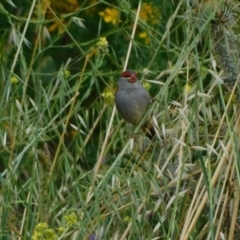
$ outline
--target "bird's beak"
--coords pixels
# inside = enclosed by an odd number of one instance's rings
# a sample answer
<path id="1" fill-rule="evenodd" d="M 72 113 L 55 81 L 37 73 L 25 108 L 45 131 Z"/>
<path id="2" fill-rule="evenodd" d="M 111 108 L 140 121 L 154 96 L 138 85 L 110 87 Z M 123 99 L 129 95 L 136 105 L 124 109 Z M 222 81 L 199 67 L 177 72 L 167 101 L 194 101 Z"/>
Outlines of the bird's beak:
<path id="1" fill-rule="evenodd" d="M 127 78 L 129 82 L 133 83 L 136 82 L 136 75 L 135 74 L 131 74 L 130 77 Z"/>

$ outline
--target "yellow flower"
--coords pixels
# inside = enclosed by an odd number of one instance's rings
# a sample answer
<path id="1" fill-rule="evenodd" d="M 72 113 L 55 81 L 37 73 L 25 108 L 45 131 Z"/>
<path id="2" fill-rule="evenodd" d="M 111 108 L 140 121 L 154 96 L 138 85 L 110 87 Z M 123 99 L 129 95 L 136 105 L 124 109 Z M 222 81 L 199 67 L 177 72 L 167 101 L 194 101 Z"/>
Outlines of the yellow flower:
<path id="1" fill-rule="evenodd" d="M 101 37 L 103 38 L 100 38 L 97 44 L 98 46 L 105 47 L 107 46 L 108 48 L 108 42 L 106 38 L 105 37 Z"/>
<path id="2" fill-rule="evenodd" d="M 70 77 L 71 73 L 70 71 L 66 69 L 67 70 L 62 71 L 61 75 L 66 79 L 68 79 Z"/>
<path id="3" fill-rule="evenodd" d="M 93 57 L 91 56 L 96 55 L 100 52 L 99 51 L 97 47 L 93 47 L 90 52 L 89 55 L 89 57 Z"/>
<path id="4" fill-rule="evenodd" d="M 12 77 L 11 77 L 10 81 L 12 85 L 13 83 L 13 85 L 18 83 L 19 81 L 19 79 L 14 76 Z"/>
<path id="5" fill-rule="evenodd" d="M 114 102 L 114 98 L 113 89 L 112 91 L 113 87 L 109 86 L 110 87 L 106 87 L 102 93 L 101 95 L 104 99 L 107 104 L 113 104 Z"/>
<path id="6" fill-rule="evenodd" d="M 64 218 L 66 222 L 66 226 L 69 227 L 70 227 L 77 224 L 78 222 L 77 216 L 75 212 L 68 214 L 64 216 Z"/>
<path id="7" fill-rule="evenodd" d="M 35 12 L 35 14 L 38 15 L 44 15 L 46 11 L 48 4 L 49 6 L 51 5 L 51 1 L 50 0 L 46 0 L 46 4 L 44 1 L 40 1 L 37 5 L 36 3 Z"/>
<path id="8" fill-rule="evenodd" d="M 59 32 L 60 34 L 64 32 L 65 30 L 63 26 L 58 22 L 60 21 L 55 21 L 53 24 L 48 27 L 48 31 L 51 32 L 56 31 L 54 30 L 58 30 L 58 34 Z M 67 26 L 66 20 L 62 18 L 60 18 L 60 20 L 64 26 Z"/>
<path id="9" fill-rule="evenodd" d="M 54 230 L 49 228 L 50 229 L 46 229 L 44 235 L 44 239 L 45 239 L 48 240 L 46 239 L 51 240 L 56 240 L 57 238 L 57 236 Z"/>
<path id="10" fill-rule="evenodd" d="M 193 87 L 191 86 L 193 85 L 187 84 L 184 86 L 184 93 L 189 94 Z"/>
<path id="11" fill-rule="evenodd" d="M 148 82 L 144 82 L 143 85 L 144 88 L 148 90 L 151 88 L 151 84 Z"/>
<path id="12" fill-rule="evenodd" d="M 108 52 L 108 49 L 109 45 L 107 39 L 104 37 L 102 37 L 102 39 L 101 37 L 97 43 L 97 47 L 104 52 Z"/>
<path id="13" fill-rule="evenodd" d="M 139 34 L 138 36 L 143 39 L 144 39 L 145 44 L 149 44 L 150 41 L 148 35 L 146 31 L 144 31 L 140 33 Z"/>
<path id="14" fill-rule="evenodd" d="M 128 223 L 130 223 L 132 219 L 130 218 L 132 217 L 126 216 L 123 218 L 123 222 Z"/>
<path id="15" fill-rule="evenodd" d="M 88 7 L 85 11 L 86 15 L 88 15 L 90 18 L 90 16 L 94 16 L 96 11 L 97 11 L 97 4 L 98 0 L 88 0 L 89 8 Z"/>
<path id="16" fill-rule="evenodd" d="M 146 31 L 139 33 L 139 37 L 142 38 L 146 38 L 148 36 Z"/>
<path id="17" fill-rule="evenodd" d="M 58 30 L 58 33 L 61 33 L 65 31 L 65 28 L 61 25 L 64 25 L 67 29 L 68 24 L 68 20 L 65 18 L 60 18 L 61 24 L 57 18 L 56 20 L 54 15 L 48 10 L 48 6 L 50 6 L 54 12 L 59 12 L 63 14 L 66 14 L 71 13 L 77 10 L 80 6 L 77 0 L 56 1 L 49 0 L 44 1 L 39 1 L 39 2 L 36 6 L 34 13 L 34 18 L 40 19 L 39 18 L 39 16 L 43 16 L 44 14 L 44 19 L 49 20 L 55 19 L 54 22 L 50 23 L 51 24 L 47 26 L 48 31 L 51 32 Z"/>
<path id="18" fill-rule="evenodd" d="M 57 229 L 57 230 L 59 233 L 63 233 L 65 230 L 65 228 L 61 226 L 58 228 Z"/>
<path id="19" fill-rule="evenodd" d="M 41 239 L 50 240 L 56 240 L 57 238 L 57 236 L 54 230 L 50 228 L 49 227 L 47 223 L 39 223 L 39 225 L 38 223 L 34 229 L 33 235 L 32 236 L 32 240 L 43 240 Z"/>
<path id="20" fill-rule="evenodd" d="M 34 234 L 32 236 L 32 240 L 38 240 L 42 238 L 42 234 L 38 232 L 34 232 Z"/>
<path id="21" fill-rule="evenodd" d="M 161 15 L 159 9 L 155 8 L 157 7 L 152 5 L 154 4 L 150 4 L 145 2 L 142 5 L 142 7 L 140 13 L 140 18 L 145 21 L 148 21 L 150 23 L 157 24 L 159 21 L 159 19 Z"/>
<path id="22" fill-rule="evenodd" d="M 103 12 L 99 12 L 99 15 L 103 18 L 106 23 L 113 23 L 111 24 L 116 25 L 118 21 L 119 17 L 119 11 L 117 9 L 113 8 L 106 8 Z"/>
<path id="23" fill-rule="evenodd" d="M 44 222 L 40 222 L 42 223 L 38 223 L 35 227 L 34 231 L 39 232 L 41 232 L 47 229 L 48 228 L 48 224 Z"/>

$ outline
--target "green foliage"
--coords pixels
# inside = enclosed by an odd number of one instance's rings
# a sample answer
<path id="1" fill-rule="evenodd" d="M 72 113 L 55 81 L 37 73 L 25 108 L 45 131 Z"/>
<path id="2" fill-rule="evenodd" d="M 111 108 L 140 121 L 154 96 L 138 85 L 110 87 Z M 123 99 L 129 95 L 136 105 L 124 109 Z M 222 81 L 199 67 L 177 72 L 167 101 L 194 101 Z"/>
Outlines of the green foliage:
<path id="1" fill-rule="evenodd" d="M 1 239 L 117 239 L 218 239 L 222 238 L 239 239 L 239 128 L 240 124 L 238 83 L 239 63 L 238 15 L 239 5 L 232 1 L 164 1 L 150 0 L 142 2 L 125 0 L 121 1 L 74 0 L 58 1 L 49 0 L 27 1 L 7 1 L 0 3 L 0 76 L 0 117 L 0 180 L 1 184 L 0 201 L 0 235 Z M 136 71 L 153 98 L 153 103 L 143 121 L 136 128 L 124 122 L 114 108 L 114 95 L 119 74 L 125 67 Z M 157 132 L 156 136 L 152 141 L 141 133 L 140 126 L 147 118 L 152 120 Z"/>

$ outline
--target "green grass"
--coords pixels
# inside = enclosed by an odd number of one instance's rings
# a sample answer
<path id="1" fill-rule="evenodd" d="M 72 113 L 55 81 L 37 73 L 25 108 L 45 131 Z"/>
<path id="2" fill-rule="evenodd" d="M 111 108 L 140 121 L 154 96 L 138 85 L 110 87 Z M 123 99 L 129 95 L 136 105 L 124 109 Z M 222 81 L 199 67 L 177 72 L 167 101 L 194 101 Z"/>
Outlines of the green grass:
<path id="1" fill-rule="evenodd" d="M 1 190 L 0 195 L 0 239 L 184 239 L 239 239 L 239 134 L 240 120 L 237 76 L 232 74 L 238 72 L 238 15 L 232 20 L 233 13 L 238 13 L 239 6 L 233 2 L 227 5 L 222 2 L 211 3 L 176 1 L 160 6 L 157 0 L 145 3 L 124 0 L 113 4 L 105 1 L 76 3 L 69 1 L 67 5 L 49 4 L 45 12 L 36 11 L 37 2 L 17 4 L 24 6 L 23 12 L 18 12 L 8 3 L 0 5 L 2 22 L 0 45 L 1 76 L 0 111 L 0 171 Z M 114 93 L 119 75 L 126 68 L 135 69 L 139 74 L 140 78 L 151 85 L 150 92 L 154 100 L 144 120 L 152 118 L 158 133 L 152 141 L 141 132 L 141 126 L 133 126 L 123 121 L 114 106 Z M 119 11 L 121 20 L 115 24 L 98 15 L 107 8 L 114 8 Z M 150 5 L 160 12 L 155 12 L 144 21 L 141 9 L 147 10 Z M 141 38 L 139 34 L 144 31 L 148 38 Z M 58 28 L 51 32 L 54 22 Z M 104 36 L 109 43 L 104 42 Z"/>

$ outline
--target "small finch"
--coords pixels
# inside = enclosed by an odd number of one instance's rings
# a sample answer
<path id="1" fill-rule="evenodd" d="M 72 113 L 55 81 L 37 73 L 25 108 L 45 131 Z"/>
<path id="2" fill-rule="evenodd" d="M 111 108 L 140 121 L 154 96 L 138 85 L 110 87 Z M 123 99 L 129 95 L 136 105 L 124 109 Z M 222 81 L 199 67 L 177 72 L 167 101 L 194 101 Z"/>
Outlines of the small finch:
<path id="1" fill-rule="evenodd" d="M 138 125 L 146 113 L 151 103 L 151 98 L 148 92 L 140 83 L 135 72 L 130 70 L 127 70 L 122 73 L 118 82 L 118 88 L 115 97 L 116 108 L 125 121 L 134 125 Z M 143 126 L 144 130 L 145 130 L 148 137 L 153 138 L 155 134 L 154 128 L 147 122 Z"/>

